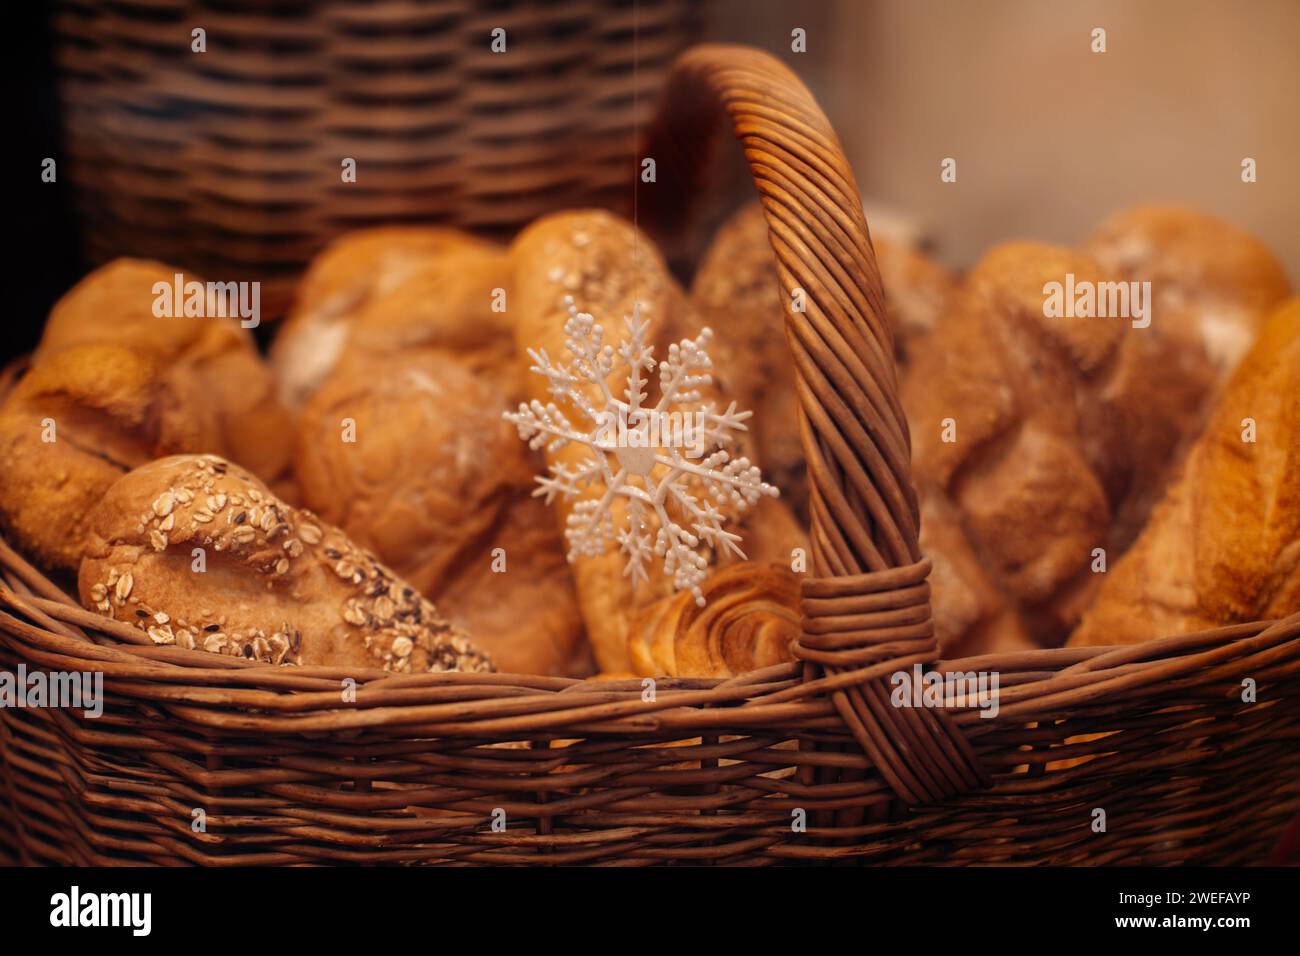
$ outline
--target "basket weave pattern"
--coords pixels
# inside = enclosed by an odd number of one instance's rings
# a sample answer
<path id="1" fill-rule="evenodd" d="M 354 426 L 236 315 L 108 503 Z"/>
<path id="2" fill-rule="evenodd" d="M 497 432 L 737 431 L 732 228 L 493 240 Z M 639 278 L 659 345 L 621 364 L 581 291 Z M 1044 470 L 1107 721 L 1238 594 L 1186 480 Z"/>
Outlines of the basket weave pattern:
<path id="1" fill-rule="evenodd" d="M 61 0 L 56 25 L 65 139 L 88 255 L 95 264 L 125 254 L 159 258 L 222 280 L 261 279 L 268 308 L 286 300 L 293 278 L 328 239 L 351 228 L 399 221 L 443 223 L 491 233 L 511 232 L 544 212 L 588 205 L 621 208 L 628 197 L 637 125 L 653 107 L 653 93 L 698 27 L 688 0 L 599 0 L 529 0 L 490 6 L 463 0 L 384 0 L 363 4 L 316 0 L 271 4 L 242 0 L 134 0 L 127 5 Z M 495 27 L 507 30 L 507 53 L 493 54 L 488 43 Z M 357 182 L 342 183 L 340 163 L 346 156 L 357 160 Z M 191 29 L 206 30 L 207 53 L 191 53 Z"/>
<path id="2" fill-rule="evenodd" d="M 672 861 L 738 864 L 849 860 L 888 864 L 1253 862 L 1263 859 L 1300 805 L 1300 615 L 1116 648 L 1066 648 L 938 663 L 910 474 L 907 425 L 900 407 L 877 271 L 852 176 L 829 124 L 796 77 L 769 56 L 735 47 L 700 47 L 677 61 L 649 137 L 662 182 L 688 193 L 717 116 L 729 117 L 762 197 L 783 286 L 807 291 L 808 312 L 785 316 L 799 378 L 802 433 L 812 488 L 812 572 L 803 584 L 800 661 L 726 679 L 659 679 L 649 700 L 640 681 L 598 682 L 497 674 L 389 675 L 317 667 L 281 668 L 151 644 L 139 631 L 92 614 L 0 541 L 0 668 L 103 671 L 108 700 L 98 721 L 54 709 L 0 711 L 0 852 L 28 863 L 284 864 L 416 862 L 645 865 Z M 936 710 L 891 707 L 887 677 L 918 663 L 941 672 L 997 671 L 1001 685 L 998 716 L 988 719 L 975 706 Z M 1241 681 L 1254 679 L 1260 703 L 1241 703 Z M 340 703 L 344 678 L 357 680 L 356 703 Z M 1106 832 L 1093 832 L 1094 808 L 1106 810 Z M 1087 755 L 1093 759 L 1066 769 L 1048 765 Z M 191 827 L 197 808 L 206 812 L 206 832 Z"/>

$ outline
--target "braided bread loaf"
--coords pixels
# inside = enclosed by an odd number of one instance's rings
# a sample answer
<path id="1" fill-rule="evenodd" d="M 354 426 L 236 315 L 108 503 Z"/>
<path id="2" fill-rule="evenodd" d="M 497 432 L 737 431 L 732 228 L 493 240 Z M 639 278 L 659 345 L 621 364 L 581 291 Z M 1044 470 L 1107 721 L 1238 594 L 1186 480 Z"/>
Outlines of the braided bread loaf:
<path id="1" fill-rule="evenodd" d="M 1074 645 L 1135 643 L 1157 637 L 1247 621 L 1278 618 L 1300 611 L 1300 299 L 1293 299 L 1274 313 L 1258 340 L 1230 380 L 1205 432 L 1197 439 L 1180 474 L 1132 548 L 1107 574 L 1096 600 L 1069 640 Z"/>
<path id="2" fill-rule="evenodd" d="M 966 279 L 947 316 L 907 371 L 901 391 L 912 427 L 914 465 L 922 495 L 922 549 L 935 557 L 934 585 L 937 628 L 947 655 L 1021 643 L 1021 632 L 990 627 L 990 620 L 1012 623 L 1011 607 L 1035 643 L 1059 645 L 1096 593 L 1103 548 L 1117 554 L 1131 532 L 1114 519 L 1127 514 L 1130 525 L 1146 519 L 1140 504 L 1151 500 L 1167 474 L 1167 462 L 1199 427 L 1204 401 L 1217 383 L 1212 367 L 1195 359 L 1203 345 L 1164 332 L 1158 312 L 1146 327 L 1126 317 L 1047 317 L 1043 306 L 1049 282 L 1099 287 L 1115 278 L 1087 255 L 1036 243 L 1010 243 L 991 250 Z M 987 580 L 973 580 L 958 569 L 975 567 L 954 557 L 956 547 L 966 547 L 1005 598 L 987 600 Z M 939 613 L 945 605 L 972 611 L 957 619 Z"/>

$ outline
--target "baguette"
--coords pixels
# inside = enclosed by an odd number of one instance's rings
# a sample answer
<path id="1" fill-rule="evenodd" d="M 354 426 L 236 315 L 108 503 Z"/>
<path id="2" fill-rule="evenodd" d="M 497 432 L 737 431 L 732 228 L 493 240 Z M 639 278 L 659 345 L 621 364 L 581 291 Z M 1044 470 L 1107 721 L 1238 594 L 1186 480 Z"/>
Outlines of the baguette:
<path id="1" fill-rule="evenodd" d="M 650 324 L 652 339 L 674 325 L 676 314 L 687 307 L 685 296 L 674 282 L 657 250 L 628 223 L 606 212 L 581 211 L 556 214 L 539 219 L 520 234 L 511 249 L 515 267 L 516 347 L 522 371 L 528 367 L 528 350 L 543 350 L 557 359 L 568 355 L 564 327 L 568 317 L 568 296 L 613 330 L 635 310 Z M 613 547 L 598 555 L 569 554 L 586 631 L 599 671 L 615 673 L 631 670 L 626 640 L 631 619 L 640 608 L 672 592 L 671 578 L 655 574 L 637 587 L 624 572 L 626 557 Z M 585 449 L 573 444 L 557 451 L 547 451 L 547 464 L 574 464 L 586 458 Z M 525 397 L 545 403 L 552 400 L 545 378 L 528 374 L 524 386 Z M 556 521 L 564 529 L 576 501 L 555 499 Z M 611 508 L 615 528 L 627 522 L 626 504 L 620 497 Z M 615 371 L 609 385 L 617 391 L 625 386 Z"/>

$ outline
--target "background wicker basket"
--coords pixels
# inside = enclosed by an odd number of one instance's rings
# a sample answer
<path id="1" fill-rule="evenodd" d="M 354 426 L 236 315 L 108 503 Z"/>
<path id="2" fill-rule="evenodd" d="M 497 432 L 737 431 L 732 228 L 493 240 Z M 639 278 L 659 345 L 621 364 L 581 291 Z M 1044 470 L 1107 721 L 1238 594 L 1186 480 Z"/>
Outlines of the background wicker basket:
<path id="1" fill-rule="evenodd" d="M 592 205 L 620 208 L 628 201 L 637 123 L 644 121 L 668 66 L 699 29 L 690 0 L 563 0 L 521 0 L 489 4 L 467 0 L 382 0 L 363 4 L 338 0 L 292 0 L 272 5 L 246 0 L 133 0 L 118 4 L 62 0 L 55 23 L 66 151 L 88 258 L 94 264 L 122 255 L 152 256 L 221 280 L 260 279 L 268 315 L 285 303 L 298 270 L 329 238 L 349 228 L 396 221 L 438 222 L 496 234 L 510 232 L 546 211 Z M 342 183 L 340 163 L 347 156 L 358 161 L 357 182 Z M 190 52 L 190 33 L 199 26 L 206 31 L 207 53 Z M 507 54 L 489 51 L 492 29 L 507 30 Z"/>
<path id="2" fill-rule="evenodd" d="M 498 674 L 390 675 L 314 667 L 283 668 L 152 644 L 139 631 L 87 611 L 0 540 L 0 667 L 103 671 L 108 700 L 98 721 L 57 709 L 0 709 L 1 848 L 24 863 L 286 864 L 320 862 L 591 863 L 857 861 L 881 863 L 1237 863 L 1263 861 L 1300 804 L 1300 615 L 1115 648 L 1080 647 L 937 662 L 908 452 L 878 274 L 855 186 L 833 131 L 796 76 L 766 54 L 735 47 L 700 47 L 678 60 L 650 135 L 662 182 L 689 196 L 718 113 L 729 115 L 762 198 L 782 284 L 807 290 L 808 312 L 785 315 L 800 383 L 802 431 L 812 490 L 812 573 L 802 582 L 801 660 L 725 680 L 663 679 L 647 701 L 640 681 L 592 682 Z M 915 664 L 935 664 L 938 673 L 996 671 L 1002 680 L 998 714 L 988 720 L 970 700 L 945 710 L 890 707 L 888 675 Z M 1241 703 L 1241 681 L 1249 676 L 1258 686 L 1258 703 Z M 355 704 L 340 700 L 343 678 L 358 681 Z"/>

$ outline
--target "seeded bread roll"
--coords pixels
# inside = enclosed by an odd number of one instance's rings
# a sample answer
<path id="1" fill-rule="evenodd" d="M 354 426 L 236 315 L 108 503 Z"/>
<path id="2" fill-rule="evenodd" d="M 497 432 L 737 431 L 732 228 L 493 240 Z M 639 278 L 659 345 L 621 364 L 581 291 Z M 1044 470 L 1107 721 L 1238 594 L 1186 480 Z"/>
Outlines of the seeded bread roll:
<path id="1" fill-rule="evenodd" d="M 185 449 L 226 455 L 281 490 L 291 468 L 287 435 L 292 425 L 288 414 L 277 398 L 271 373 L 261 360 L 250 332 L 241 326 L 238 316 L 155 316 L 156 282 L 171 288 L 180 269 L 151 260 L 117 259 L 91 273 L 60 299 L 50 313 L 34 360 L 38 365 L 63 349 L 93 343 L 113 343 L 148 357 L 156 364 L 160 378 L 176 383 L 177 390 L 196 388 L 216 417 L 216 441 L 205 447 Z M 205 282 L 202 278 L 184 272 L 183 282 Z M 206 300 L 212 311 L 216 312 L 214 300 Z"/>
<path id="2" fill-rule="evenodd" d="M 1136 643 L 1158 637 L 1247 621 L 1285 617 L 1300 610 L 1300 390 L 1300 299 L 1293 299 L 1273 314 L 1255 345 L 1229 381 L 1205 432 L 1197 439 L 1180 474 L 1131 550 L 1108 572 L 1097 599 L 1069 640 L 1074 646 Z"/>
<path id="3" fill-rule="evenodd" d="M 348 361 L 337 369 L 302 411 L 297 432 L 297 471 L 304 503 L 348 533 L 442 607 L 452 620 L 466 628 L 504 671 L 561 675 L 581 666 L 584 642 L 574 587 L 555 520 L 543 503 L 531 497 L 534 473 L 542 468 L 502 416 L 508 401 L 492 381 L 474 375 L 456 355 L 423 349 L 384 359 Z M 343 441 L 343 420 L 355 422 L 355 441 Z"/>
<path id="4" fill-rule="evenodd" d="M 76 571 L 85 546 L 88 514 L 114 482 L 125 473 L 161 455 L 220 447 L 219 429 L 205 397 L 192 378 L 162 376 L 151 357 L 118 345 L 93 344 L 64 347 L 36 364 L 16 385 L 0 408 L 0 521 L 12 543 L 44 567 Z"/>
<path id="5" fill-rule="evenodd" d="M 284 403 L 298 410 L 324 382 L 335 367 L 355 349 L 394 352 L 418 337 L 423 345 L 481 351 L 491 360 L 510 338 L 502 333 L 504 313 L 492 311 L 492 289 L 508 287 L 509 265 L 501 248 L 454 229 L 422 227 L 385 227 L 357 231 L 338 238 L 314 259 L 298 289 L 294 305 L 269 352 Z M 358 325 L 373 326 L 372 334 L 359 345 L 350 341 Z M 396 293 L 400 296 L 390 307 L 383 301 Z M 398 292 L 409 280 L 410 290 Z"/>
<path id="6" fill-rule="evenodd" d="M 116 481 L 90 516 L 90 535 L 77 582 L 84 605 L 142 629 L 155 642 L 275 663 L 381 668 L 395 672 L 491 670 L 490 659 L 412 587 L 333 527 L 275 497 L 264 484 L 240 468 L 214 456 L 172 456 L 140 467 Z M 197 570 L 195 549 L 202 549 L 203 570 Z"/>

